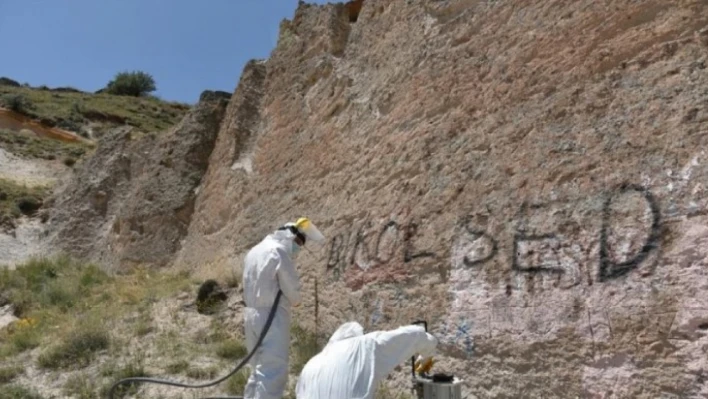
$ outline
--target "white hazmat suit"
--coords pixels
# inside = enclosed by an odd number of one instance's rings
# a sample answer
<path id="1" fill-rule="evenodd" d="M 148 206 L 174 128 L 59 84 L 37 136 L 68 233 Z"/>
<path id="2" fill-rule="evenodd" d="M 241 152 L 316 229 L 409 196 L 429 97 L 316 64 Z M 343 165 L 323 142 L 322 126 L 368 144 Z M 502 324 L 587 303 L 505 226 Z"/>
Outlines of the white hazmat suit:
<path id="1" fill-rule="evenodd" d="M 297 399 L 373 399 L 378 385 L 395 367 L 416 354 L 426 357 L 433 355 L 437 344 L 437 339 L 425 331 L 423 327 L 415 325 L 405 326 L 389 331 L 377 331 L 363 335 L 363 329 L 358 323 L 350 322 L 343 325 L 335 332 L 323 350 L 306 364 L 298 380 L 297 387 Z"/>
<path id="2" fill-rule="evenodd" d="M 301 300 L 299 277 L 292 260 L 293 242 L 296 234 L 289 230 L 278 230 L 265 238 L 247 253 L 243 273 L 243 294 L 246 307 L 244 311 L 244 323 L 247 348 L 249 352 L 253 349 L 263 329 L 279 289 L 283 292 L 272 324 L 261 345 L 250 361 L 252 371 L 245 388 L 244 399 L 282 399 L 288 377 L 288 351 L 290 339 L 290 318 L 291 306 L 297 306 Z"/>

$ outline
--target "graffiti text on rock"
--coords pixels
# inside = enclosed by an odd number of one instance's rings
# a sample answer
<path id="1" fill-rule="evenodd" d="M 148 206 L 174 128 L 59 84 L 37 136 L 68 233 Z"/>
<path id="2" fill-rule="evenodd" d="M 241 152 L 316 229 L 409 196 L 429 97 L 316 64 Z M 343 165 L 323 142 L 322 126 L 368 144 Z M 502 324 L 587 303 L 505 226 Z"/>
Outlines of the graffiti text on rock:
<path id="1" fill-rule="evenodd" d="M 510 270 L 517 275 L 535 275 L 554 276 L 559 282 L 561 278 L 569 281 L 567 287 L 579 284 L 584 279 L 591 285 L 594 277 L 599 283 L 625 276 L 640 266 L 660 245 L 661 217 L 657 200 L 646 188 L 627 184 L 601 197 L 593 219 L 584 216 L 591 211 L 583 212 L 573 209 L 565 209 L 556 202 L 547 204 L 521 205 L 507 246 L 510 250 Z M 414 222 L 401 225 L 395 221 L 389 221 L 375 230 L 368 222 L 356 229 L 336 235 L 330 242 L 326 266 L 335 280 L 340 278 L 348 265 L 355 265 L 364 270 L 376 265 L 384 265 L 394 260 L 409 263 L 424 259 L 433 260 L 441 258 L 434 252 L 423 248 L 418 244 L 419 226 Z M 460 223 L 453 227 L 462 233 L 461 246 L 465 252 L 462 261 L 465 267 L 476 268 L 496 258 L 500 250 L 500 241 L 486 230 L 471 223 L 471 216 L 460 218 Z M 624 224 L 620 216 L 624 213 Z"/>

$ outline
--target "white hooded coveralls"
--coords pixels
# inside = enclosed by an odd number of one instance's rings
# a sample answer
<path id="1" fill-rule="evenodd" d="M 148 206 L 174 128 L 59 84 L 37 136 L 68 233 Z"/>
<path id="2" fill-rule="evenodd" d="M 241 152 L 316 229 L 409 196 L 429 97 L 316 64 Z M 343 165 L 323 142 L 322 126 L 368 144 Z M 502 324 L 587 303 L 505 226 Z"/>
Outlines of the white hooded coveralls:
<path id="1" fill-rule="evenodd" d="M 249 251 L 245 258 L 243 277 L 243 294 L 246 307 L 244 311 L 244 323 L 247 349 L 250 353 L 263 329 L 278 291 L 282 290 L 282 294 L 273 322 L 261 345 L 249 362 L 252 368 L 244 393 L 244 399 L 279 399 L 283 396 L 288 377 L 288 351 L 290 339 L 290 316 L 291 306 L 297 305 L 301 301 L 299 277 L 291 258 L 293 241 L 295 236 L 290 230 L 279 230 L 269 235 Z"/>
<path id="2" fill-rule="evenodd" d="M 306 364 L 298 380 L 297 387 L 297 399 L 373 399 L 378 385 L 395 367 L 416 354 L 426 357 L 433 355 L 437 344 L 436 338 L 426 332 L 422 326 L 413 325 L 400 327 L 391 331 L 377 331 L 362 335 L 363 329 L 358 323 L 346 323 L 337 330 L 324 349 Z"/>

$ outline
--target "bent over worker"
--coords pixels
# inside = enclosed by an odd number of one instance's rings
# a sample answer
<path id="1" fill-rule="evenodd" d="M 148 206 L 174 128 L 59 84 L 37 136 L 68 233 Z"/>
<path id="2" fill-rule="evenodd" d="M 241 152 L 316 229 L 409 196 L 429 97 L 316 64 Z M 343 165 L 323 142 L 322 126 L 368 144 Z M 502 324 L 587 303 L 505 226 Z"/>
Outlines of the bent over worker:
<path id="1" fill-rule="evenodd" d="M 357 322 L 350 322 L 342 325 L 333 335 L 323 350 L 306 364 L 298 380 L 297 387 L 297 399 L 373 399 L 380 382 L 399 364 L 417 353 L 424 358 L 429 358 L 433 355 L 438 342 L 436 338 L 425 331 L 423 327 L 415 325 L 404 326 L 388 331 L 379 331 L 363 334 L 363 328 Z"/>
<path id="2" fill-rule="evenodd" d="M 265 325 L 278 291 L 282 290 L 282 295 L 272 323 L 259 348 L 250 361 L 252 370 L 245 388 L 244 399 L 282 399 L 288 376 L 288 355 L 291 307 L 299 304 L 301 300 L 299 276 L 292 258 L 308 240 L 319 241 L 325 239 L 314 224 L 305 217 L 294 223 L 289 223 L 267 236 L 246 254 L 243 275 L 243 292 L 245 304 L 244 323 L 247 350 L 252 351 Z"/>

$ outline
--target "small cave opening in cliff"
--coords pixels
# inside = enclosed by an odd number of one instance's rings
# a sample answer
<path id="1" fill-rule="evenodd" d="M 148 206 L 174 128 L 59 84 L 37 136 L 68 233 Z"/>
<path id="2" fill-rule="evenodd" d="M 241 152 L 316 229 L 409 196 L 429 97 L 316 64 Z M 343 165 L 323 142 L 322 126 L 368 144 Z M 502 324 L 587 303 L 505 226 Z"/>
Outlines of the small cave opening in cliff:
<path id="1" fill-rule="evenodd" d="M 360 14 L 362 6 L 363 6 L 364 0 L 353 0 L 346 3 L 345 6 L 347 11 L 348 17 L 350 23 L 356 23 Z"/>

